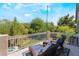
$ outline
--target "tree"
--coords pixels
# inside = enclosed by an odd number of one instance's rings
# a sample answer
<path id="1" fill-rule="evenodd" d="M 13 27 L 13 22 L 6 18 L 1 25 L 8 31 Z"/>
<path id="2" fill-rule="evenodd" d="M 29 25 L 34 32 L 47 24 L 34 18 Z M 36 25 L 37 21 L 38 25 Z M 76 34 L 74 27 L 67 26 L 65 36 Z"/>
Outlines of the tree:
<path id="1" fill-rule="evenodd" d="M 17 22 L 16 17 L 15 17 L 13 21 L 11 26 L 9 35 L 21 35 L 27 33 L 27 29 L 25 28 L 23 24 Z"/>
<path id="2" fill-rule="evenodd" d="M 6 28 L 5 30 L 5 24 L 1 24 L 0 22 L 0 34 L 6 34 L 5 32 Z"/>
<path id="3" fill-rule="evenodd" d="M 31 23 L 30 27 L 31 29 L 29 30 L 33 32 L 31 33 L 38 32 L 43 32 L 45 30 L 45 26 L 43 25 L 45 25 L 42 19 L 41 19 L 37 17 L 38 18 L 34 18 Z"/>
<path id="4" fill-rule="evenodd" d="M 11 23 L 9 20 L 5 19 L 4 19 L 0 21 L 0 34 L 8 34 L 9 32 L 10 27 Z"/>
<path id="5" fill-rule="evenodd" d="M 30 29 L 30 23 L 20 23 L 23 24 L 25 28 Z"/>
<path id="6" fill-rule="evenodd" d="M 65 16 L 60 18 L 58 22 L 58 24 L 59 26 L 64 25 L 68 25 L 70 27 L 74 27 L 75 25 L 75 23 L 74 16 L 71 16 L 70 18 L 69 14 Z"/>
<path id="7" fill-rule="evenodd" d="M 53 23 L 52 22 L 47 24 L 47 29 L 52 32 L 53 31 L 55 31 L 55 27 Z"/>
<path id="8" fill-rule="evenodd" d="M 70 28 L 70 27 L 66 25 L 65 26 L 61 25 L 63 26 L 58 26 L 57 28 L 57 32 L 61 32 L 68 33 L 74 33 L 75 32 L 74 28 Z"/>
<path id="9" fill-rule="evenodd" d="M 27 34 L 28 32 L 28 28 L 24 28 L 26 27 L 21 23 L 18 24 L 18 29 L 21 33 L 22 34 Z"/>

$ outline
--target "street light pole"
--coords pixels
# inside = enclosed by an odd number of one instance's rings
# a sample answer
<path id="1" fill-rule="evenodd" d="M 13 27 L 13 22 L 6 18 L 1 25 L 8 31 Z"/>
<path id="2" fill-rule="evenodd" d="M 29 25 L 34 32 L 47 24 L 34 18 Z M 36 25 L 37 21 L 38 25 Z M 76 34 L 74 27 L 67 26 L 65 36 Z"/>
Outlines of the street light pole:
<path id="1" fill-rule="evenodd" d="M 50 31 L 48 31 L 48 5 L 45 7 L 47 7 L 47 11 L 45 12 L 47 12 L 46 17 L 46 30 L 47 38 L 45 39 L 49 40 L 50 38 Z"/>
<path id="2" fill-rule="evenodd" d="M 46 31 L 48 31 L 48 5 L 45 7 L 47 7 L 47 11 L 46 20 Z"/>
<path id="3" fill-rule="evenodd" d="M 51 34 L 49 30 L 48 32 L 48 5 L 45 7 L 47 7 L 47 11 L 46 20 L 46 30 L 47 38 L 45 39 L 50 40 L 51 38 Z"/>

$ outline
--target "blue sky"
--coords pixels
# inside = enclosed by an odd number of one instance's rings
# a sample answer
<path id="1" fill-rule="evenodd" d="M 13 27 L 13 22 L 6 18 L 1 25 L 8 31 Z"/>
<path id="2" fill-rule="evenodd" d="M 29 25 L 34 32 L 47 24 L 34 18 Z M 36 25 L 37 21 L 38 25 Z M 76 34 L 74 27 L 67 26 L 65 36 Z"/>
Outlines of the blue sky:
<path id="1" fill-rule="evenodd" d="M 56 25 L 60 17 L 64 16 L 68 14 L 70 14 L 70 16 L 74 15 L 75 17 L 75 13 L 76 7 L 75 3 L 47 3 L 49 4 L 44 3 L 34 4 L 28 3 L 24 4 L 20 3 L 0 3 L 0 21 L 1 19 L 5 19 L 14 20 L 12 19 L 16 16 L 18 21 L 21 22 L 31 22 L 33 18 L 34 20 L 35 17 L 39 17 L 45 21 L 46 21 L 47 7 L 46 9 L 47 4 L 49 6 L 48 9 L 48 21 L 51 22 L 52 22 Z"/>

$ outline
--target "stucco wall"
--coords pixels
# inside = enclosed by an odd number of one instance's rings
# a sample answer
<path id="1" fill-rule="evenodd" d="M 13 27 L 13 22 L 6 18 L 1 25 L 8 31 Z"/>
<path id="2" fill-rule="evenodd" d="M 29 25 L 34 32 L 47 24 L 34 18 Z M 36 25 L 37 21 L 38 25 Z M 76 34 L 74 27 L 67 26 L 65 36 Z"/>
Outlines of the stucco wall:
<path id="1" fill-rule="evenodd" d="M 0 56 L 6 56 L 8 51 L 8 35 L 0 35 Z"/>

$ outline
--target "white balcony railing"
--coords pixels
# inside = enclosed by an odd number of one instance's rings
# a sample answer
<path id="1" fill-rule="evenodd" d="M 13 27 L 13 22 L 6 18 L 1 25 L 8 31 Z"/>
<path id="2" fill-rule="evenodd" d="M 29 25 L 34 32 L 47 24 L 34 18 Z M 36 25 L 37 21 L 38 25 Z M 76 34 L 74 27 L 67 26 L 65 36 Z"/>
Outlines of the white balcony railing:
<path id="1" fill-rule="evenodd" d="M 58 37 L 57 35 L 60 35 L 65 33 L 58 33 L 58 32 L 50 32 L 50 34 L 46 32 L 43 33 L 36 33 L 37 34 L 17 35 L 17 36 L 9 36 L 9 39 L 8 39 L 8 53 L 11 53 L 26 48 L 26 47 L 29 47 L 31 45 L 38 43 L 38 42 L 41 42 L 48 39 L 54 40 L 53 41 L 56 40 Z M 50 36 L 49 38 L 48 36 Z M 47 35 L 49 35 L 47 36 Z M 48 37 L 48 38 L 47 37 Z"/>
<path id="2" fill-rule="evenodd" d="M 7 36 L 7 39 L 6 37 L 2 37 L 8 41 L 4 42 L 5 45 L 7 48 L 6 49 L 4 49 L 8 52 L 8 54 L 14 53 L 15 52 L 30 46 L 31 45 L 41 42 L 48 39 L 56 40 L 58 38 L 57 34 L 58 35 L 64 34 L 66 33 L 62 33 L 54 32 L 50 32 L 50 34 L 46 32 L 43 32 L 43 33 L 29 34 L 25 35 L 21 35 L 11 36 Z M 67 36 L 67 39 L 69 39 L 69 34 L 65 34 L 68 35 Z M 66 40 L 66 41 L 68 44 L 69 42 L 68 43 L 69 40 Z M 8 47 L 7 47 L 7 46 L 8 44 Z M 8 48 L 8 51 L 7 50 L 7 49 Z M 49 36 L 51 37 L 48 37 Z M 6 42 L 7 42 L 7 43 L 6 44 Z M 7 55 L 7 54 L 6 54 L 6 55 Z"/>

